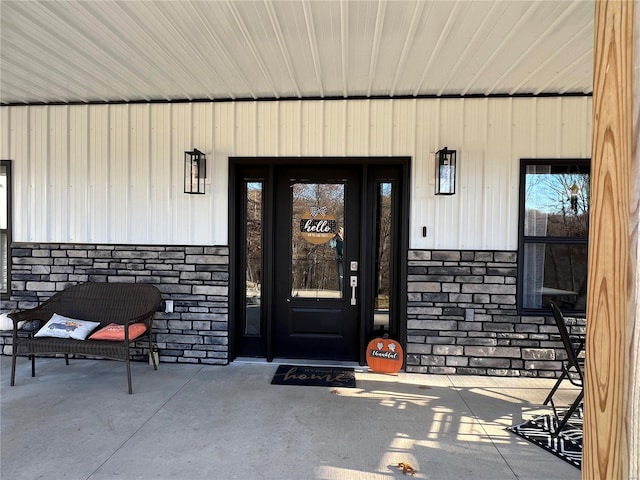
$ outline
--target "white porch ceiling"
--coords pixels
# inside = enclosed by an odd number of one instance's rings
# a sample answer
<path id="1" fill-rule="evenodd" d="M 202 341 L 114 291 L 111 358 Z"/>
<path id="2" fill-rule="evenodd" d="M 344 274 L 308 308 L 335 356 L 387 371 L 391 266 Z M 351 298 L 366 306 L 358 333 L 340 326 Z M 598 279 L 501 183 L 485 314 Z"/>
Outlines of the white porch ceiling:
<path id="1" fill-rule="evenodd" d="M 478 95 L 585 94 L 592 93 L 594 0 L 354 1 L 295 0 L 159 1 L 0 1 L 0 104 L 11 104 L 304 98 Z"/>

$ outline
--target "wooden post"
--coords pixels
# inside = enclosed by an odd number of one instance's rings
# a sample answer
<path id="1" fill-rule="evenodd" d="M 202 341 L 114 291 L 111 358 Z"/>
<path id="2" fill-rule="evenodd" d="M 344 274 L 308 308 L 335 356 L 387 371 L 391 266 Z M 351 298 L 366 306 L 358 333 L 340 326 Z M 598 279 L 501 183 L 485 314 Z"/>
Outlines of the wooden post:
<path id="1" fill-rule="evenodd" d="M 640 310 L 637 303 L 640 298 L 640 258 L 638 242 L 640 217 L 639 99 L 640 90 L 634 80 L 634 68 L 638 72 L 638 19 L 634 0 L 597 0 L 595 18 L 593 137 L 587 314 L 587 344 L 584 433 L 582 479 L 633 480 L 639 479 L 640 436 Z"/>

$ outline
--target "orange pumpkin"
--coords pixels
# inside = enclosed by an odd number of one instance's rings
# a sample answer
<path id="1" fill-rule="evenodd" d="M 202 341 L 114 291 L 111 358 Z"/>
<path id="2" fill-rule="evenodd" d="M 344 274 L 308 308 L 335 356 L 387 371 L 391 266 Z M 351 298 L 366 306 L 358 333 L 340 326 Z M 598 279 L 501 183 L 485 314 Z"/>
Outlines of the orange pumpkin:
<path id="1" fill-rule="evenodd" d="M 366 354 L 367 364 L 372 371 L 380 373 L 396 373 L 402 368 L 404 358 L 403 349 L 398 341 L 390 339 L 386 336 L 373 339 L 367 346 Z"/>

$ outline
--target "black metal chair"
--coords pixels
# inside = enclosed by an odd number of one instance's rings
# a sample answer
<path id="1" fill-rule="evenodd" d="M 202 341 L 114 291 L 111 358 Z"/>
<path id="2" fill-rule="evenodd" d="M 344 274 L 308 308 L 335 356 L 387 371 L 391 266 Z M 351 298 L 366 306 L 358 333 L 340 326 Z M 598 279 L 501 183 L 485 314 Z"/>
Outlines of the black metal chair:
<path id="1" fill-rule="evenodd" d="M 554 302 L 550 302 L 553 314 L 567 358 L 562 362 L 562 373 L 545 400 L 544 405 L 551 404 L 557 424 L 557 427 L 551 432 L 553 436 L 557 436 L 583 401 L 584 393 L 584 378 L 583 374 L 584 366 L 584 358 L 580 356 L 584 346 L 584 337 L 580 338 L 572 338 L 569 333 L 566 324 L 564 316 L 558 307 Z M 578 395 L 560 420 L 553 398 L 554 395 L 562 383 L 566 378 L 570 383 L 580 388 Z"/>

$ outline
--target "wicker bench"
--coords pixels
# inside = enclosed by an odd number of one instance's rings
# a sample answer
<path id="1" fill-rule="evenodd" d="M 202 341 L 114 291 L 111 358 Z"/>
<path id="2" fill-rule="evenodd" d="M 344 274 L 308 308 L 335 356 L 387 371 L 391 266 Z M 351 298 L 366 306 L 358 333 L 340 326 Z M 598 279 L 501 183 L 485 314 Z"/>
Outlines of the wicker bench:
<path id="1" fill-rule="evenodd" d="M 30 356 L 32 363 L 32 376 L 35 376 L 35 355 L 40 354 L 64 354 L 67 366 L 69 362 L 69 355 L 87 355 L 124 361 L 127 369 L 128 391 L 132 393 L 130 358 L 129 324 L 144 322 L 150 351 L 152 347 L 151 340 L 154 313 L 159 309 L 162 300 L 159 290 L 154 286 L 146 284 L 112 283 L 89 282 L 73 286 L 57 293 L 37 307 L 9 314 L 13 322 L 13 335 L 11 385 L 15 385 L 15 376 L 17 356 Z M 36 337 L 19 329 L 19 323 L 23 321 L 40 321 L 43 326 L 55 313 L 70 318 L 91 321 L 100 323 L 96 330 L 113 323 L 124 325 L 124 341 L 87 340 L 77 340 L 64 338 Z M 154 369 L 157 370 L 156 356 L 152 355 Z M 136 338 L 136 342 L 142 340 L 145 336 Z"/>

